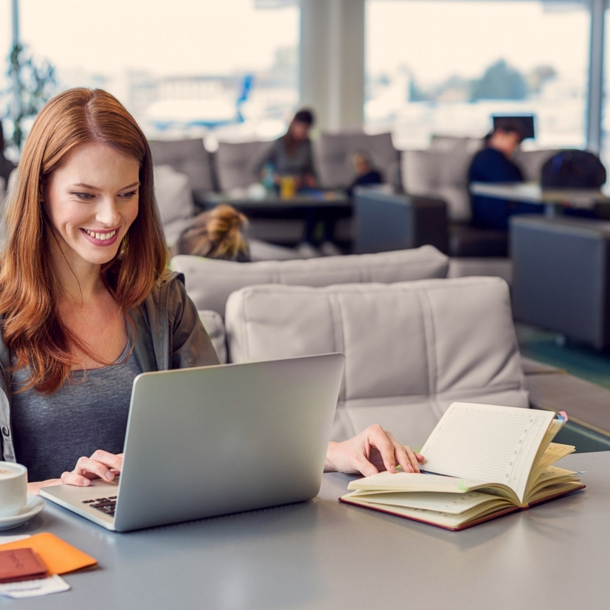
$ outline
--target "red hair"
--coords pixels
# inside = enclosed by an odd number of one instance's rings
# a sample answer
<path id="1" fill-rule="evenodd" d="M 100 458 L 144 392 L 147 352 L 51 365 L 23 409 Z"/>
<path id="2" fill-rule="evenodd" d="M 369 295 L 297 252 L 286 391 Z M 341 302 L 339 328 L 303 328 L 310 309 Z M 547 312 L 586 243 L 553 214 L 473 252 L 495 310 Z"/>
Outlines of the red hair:
<path id="1" fill-rule="evenodd" d="M 70 349 L 71 344 L 95 359 L 91 352 L 62 322 L 58 314 L 57 303 L 60 289 L 51 261 L 49 246 L 51 231 L 41 198 L 52 174 L 59 168 L 66 154 L 80 144 L 95 142 L 103 143 L 136 159 L 140 164 L 139 210 L 116 257 L 101 268 L 102 280 L 124 313 L 143 302 L 163 273 L 167 263 L 167 252 L 158 211 L 154 197 L 152 159 L 148 142 L 136 122 L 118 100 L 105 91 L 78 88 L 65 91 L 48 102 L 38 115 L 26 142 L 18 168 L 17 179 L 6 213 L 7 236 L 0 261 L 0 312 L 3 316 L 2 325 L 3 340 L 20 367 L 29 367 L 31 372 L 28 386 L 42 393 L 54 393 L 68 378 L 72 367 L 77 363 Z"/>

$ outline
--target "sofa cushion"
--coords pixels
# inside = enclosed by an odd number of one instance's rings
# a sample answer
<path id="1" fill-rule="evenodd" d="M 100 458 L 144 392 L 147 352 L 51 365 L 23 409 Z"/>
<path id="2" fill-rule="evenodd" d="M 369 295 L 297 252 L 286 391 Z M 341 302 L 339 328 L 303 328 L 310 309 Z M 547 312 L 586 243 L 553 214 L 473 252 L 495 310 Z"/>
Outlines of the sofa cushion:
<path id="1" fill-rule="evenodd" d="M 441 198 L 446 201 L 450 220 L 458 222 L 469 221 L 471 216 L 467 177 L 472 154 L 466 151 L 450 151 L 432 149 L 430 150 L 407 150 L 402 152 L 402 186 L 406 193 L 414 195 L 422 195 Z"/>
<path id="2" fill-rule="evenodd" d="M 323 133 L 314 141 L 314 150 L 319 183 L 325 188 L 346 188 L 352 183 L 356 176 L 353 164 L 353 155 L 359 152 L 364 153 L 370 160 L 373 167 L 381 172 L 385 182 L 391 183 L 398 168 L 398 153 L 393 144 L 391 133 L 367 134 L 363 132 L 343 132 L 341 133 Z"/>
<path id="3" fill-rule="evenodd" d="M 529 406 L 512 319 L 508 285 L 499 278 L 440 279 L 390 284 L 353 284 L 316 288 L 297 286 L 252 286 L 232 293 L 227 304 L 226 323 L 230 360 L 234 362 L 294 357 L 340 351 L 346 355 L 346 371 L 333 430 L 334 440 L 345 439 L 376 422 L 390 430 L 402 442 L 419 446 L 451 403 L 457 400 L 523 407 Z"/>
<path id="4" fill-rule="evenodd" d="M 188 176 L 192 189 L 203 191 L 214 191 L 214 184 L 210 153 L 205 149 L 201 138 L 173 140 L 164 141 L 158 140 L 149 142 L 154 162 L 157 165 L 170 164 L 175 170 Z"/>
<path id="5" fill-rule="evenodd" d="M 245 188 L 260 181 L 260 177 L 256 171 L 257 165 L 271 145 L 270 142 L 253 141 L 239 143 L 219 142 L 218 149 L 216 153 L 216 167 L 220 191 L 226 191 L 237 188 Z"/>
<path id="6" fill-rule="evenodd" d="M 373 254 L 327 257 L 305 260 L 267 261 L 244 263 L 208 259 L 200 257 L 183 255 L 175 256 L 170 263 L 172 270 L 185 274 L 187 292 L 199 310 L 211 309 L 224 315 L 226 301 L 232 292 L 246 286 L 265 284 L 282 284 L 314 286 L 360 282 L 393 282 L 446 277 L 448 269 L 448 258 L 430 245 L 415 249 Z"/>
<path id="7" fill-rule="evenodd" d="M 154 169 L 155 194 L 167 245 L 172 246 L 176 241 L 180 234 L 190 223 L 195 213 L 195 208 L 189 178 L 184 174 L 177 172 L 169 165 L 157 165 Z"/>
<path id="8" fill-rule="evenodd" d="M 228 362 L 227 356 L 226 335 L 223 319 L 217 312 L 206 310 L 201 310 L 198 312 L 201 321 L 211 340 L 219 359 L 220 363 L 224 364 Z"/>

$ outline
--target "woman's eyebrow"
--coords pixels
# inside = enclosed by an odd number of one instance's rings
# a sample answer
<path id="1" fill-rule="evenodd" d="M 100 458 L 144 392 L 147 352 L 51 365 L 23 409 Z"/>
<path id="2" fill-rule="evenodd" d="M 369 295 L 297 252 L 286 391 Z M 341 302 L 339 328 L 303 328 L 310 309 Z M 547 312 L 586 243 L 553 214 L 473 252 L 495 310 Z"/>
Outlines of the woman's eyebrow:
<path id="1" fill-rule="evenodd" d="M 78 187 L 87 188 L 93 190 L 99 190 L 98 187 L 93 186 L 85 183 L 77 183 L 72 186 L 74 187 Z M 121 189 L 118 190 L 123 190 L 134 187 L 141 185 L 139 181 L 133 183 L 121 188 Z"/>

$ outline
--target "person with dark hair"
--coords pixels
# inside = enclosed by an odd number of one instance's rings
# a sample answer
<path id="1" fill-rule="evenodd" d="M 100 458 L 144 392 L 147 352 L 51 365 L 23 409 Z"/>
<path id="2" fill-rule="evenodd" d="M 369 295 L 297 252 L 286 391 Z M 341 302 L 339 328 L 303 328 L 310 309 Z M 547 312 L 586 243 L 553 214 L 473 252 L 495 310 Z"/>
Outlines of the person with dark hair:
<path id="1" fill-rule="evenodd" d="M 239 262 L 250 262 L 249 246 L 242 232 L 248 222 L 246 217 L 231 206 L 223 204 L 217 206 L 211 210 L 199 214 L 181 234 L 172 250 L 172 255 L 192 255 Z"/>
<path id="2" fill-rule="evenodd" d="M 296 188 L 311 188 L 316 186 L 316 181 L 313 160 L 312 146 L 309 136 L 310 128 L 314 125 L 315 119 L 312 110 L 302 109 L 295 114 L 288 127 L 286 134 L 275 141 L 264 158 L 259 161 L 258 168 L 260 173 L 266 165 L 271 165 L 276 184 L 280 183 L 282 178 L 286 176 L 294 177 L 296 181 Z"/>
<path id="3" fill-rule="evenodd" d="M 15 165 L 4 156 L 5 146 L 4 135 L 2 126 L 2 122 L 0 120 L 0 178 L 3 178 L 5 183 L 5 187 L 8 187 L 8 183 L 9 177 L 12 172 L 15 168 Z"/>
<path id="4" fill-rule="evenodd" d="M 524 178 L 520 167 L 512 161 L 511 157 L 524 139 L 524 127 L 519 121 L 511 121 L 507 119 L 485 137 L 486 147 L 474 155 L 468 174 L 468 182 L 499 183 L 523 182 Z M 541 207 L 534 204 L 521 203 L 480 195 L 471 195 L 472 223 L 475 227 L 508 231 L 508 218 L 514 214 L 533 213 L 542 213 Z"/>

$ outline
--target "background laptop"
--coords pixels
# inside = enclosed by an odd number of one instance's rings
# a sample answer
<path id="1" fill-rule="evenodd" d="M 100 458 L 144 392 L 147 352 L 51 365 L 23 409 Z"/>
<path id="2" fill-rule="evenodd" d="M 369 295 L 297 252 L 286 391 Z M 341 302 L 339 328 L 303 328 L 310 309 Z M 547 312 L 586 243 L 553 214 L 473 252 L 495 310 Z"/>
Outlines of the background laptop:
<path id="1" fill-rule="evenodd" d="M 127 431 L 123 469 L 118 482 L 107 483 L 97 479 L 87 488 L 60 485 L 43 488 L 40 495 L 110 530 L 125 531 L 307 500 L 316 496 L 320 487 L 326 453 L 344 368 L 343 354 L 328 354 L 303 358 L 197 368 L 141 374 L 134 380 Z"/>

